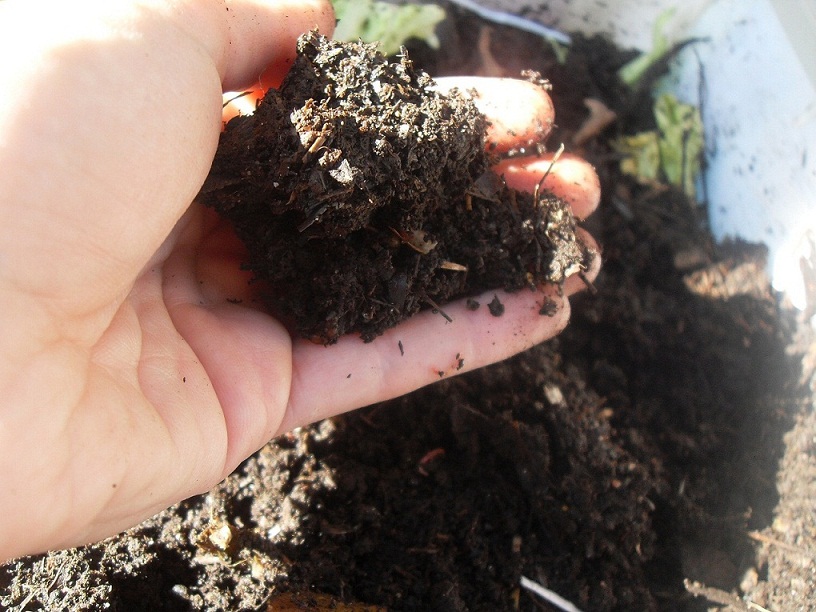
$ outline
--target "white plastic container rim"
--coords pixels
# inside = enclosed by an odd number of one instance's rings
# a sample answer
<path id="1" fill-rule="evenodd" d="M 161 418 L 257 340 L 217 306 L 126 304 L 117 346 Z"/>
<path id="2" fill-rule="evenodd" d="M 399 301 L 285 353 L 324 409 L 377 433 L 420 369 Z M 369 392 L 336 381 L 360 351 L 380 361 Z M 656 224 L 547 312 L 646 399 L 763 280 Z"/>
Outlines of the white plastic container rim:
<path id="1" fill-rule="evenodd" d="M 706 163 L 705 180 L 712 230 L 716 238 L 737 237 L 766 244 L 769 249 L 769 269 L 774 287 L 799 310 L 808 307 L 804 268 L 816 266 L 816 57 L 816 0 L 617 0 L 547 0 L 544 18 L 561 30 L 606 34 L 621 46 L 647 50 L 651 48 L 653 25 L 666 10 L 674 11 L 665 32 L 673 42 L 696 36 L 707 39 L 682 51 L 667 85 L 681 100 L 701 106 L 706 136 Z M 482 4 L 513 11 L 517 3 L 484 0 Z"/>

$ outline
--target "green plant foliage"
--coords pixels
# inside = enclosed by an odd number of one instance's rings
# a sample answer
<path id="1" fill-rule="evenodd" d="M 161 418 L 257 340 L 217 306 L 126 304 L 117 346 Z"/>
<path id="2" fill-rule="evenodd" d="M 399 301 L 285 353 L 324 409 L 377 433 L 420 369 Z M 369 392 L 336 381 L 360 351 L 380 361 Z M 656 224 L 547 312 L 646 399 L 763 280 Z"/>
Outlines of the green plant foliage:
<path id="1" fill-rule="evenodd" d="M 432 4 L 399 6 L 373 0 L 332 0 L 338 21 L 334 35 L 334 39 L 346 41 L 380 42 L 380 51 L 387 55 L 398 53 L 402 44 L 410 38 L 418 38 L 425 41 L 433 48 L 438 48 L 439 42 L 434 32 L 435 28 L 445 17 L 445 11 L 439 6 Z"/>
<path id="2" fill-rule="evenodd" d="M 651 50 L 643 53 L 620 68 L 618 74 L 622 81 L 631 87 L 635 85 L 648 70 L 653 65 L 662 59 L 671 49 L 671 43 L 664 33 L 664 29 L 675 13 L 675 8 L 668 8 L 656 19 L 652 33 L 653 38 Z"/>
<path id="3" fill-rule="evenodd" d="M 663 181 L 681 188 L 690 197 L 695 197 L 695 184 L 701 168 L 701 160 L 704 144 L 703 124 L 697 107 L 679 102 L 675 97 L 669 94 L 664 94 L 657 99 L 653 109 L 658 129 L 629 136 L 624 136 L 616 141 L 615 146 L 624 156 L 621 162 L 621 168 L 624 173 L 632 175 L 643 181 Z"/>

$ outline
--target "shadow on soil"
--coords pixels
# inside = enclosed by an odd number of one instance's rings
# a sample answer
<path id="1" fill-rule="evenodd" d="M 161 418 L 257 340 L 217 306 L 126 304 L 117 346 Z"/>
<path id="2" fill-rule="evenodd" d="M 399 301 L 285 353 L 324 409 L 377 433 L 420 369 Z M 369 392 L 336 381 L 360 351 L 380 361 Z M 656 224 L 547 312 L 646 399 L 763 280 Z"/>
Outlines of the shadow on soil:
<path id="1" fill-rule="evenodd" d="M 587 609 L 703 610 L 707 604 L 686 594 L 684 578 L 727 591 L 736 591 L 742 574 L 755 563 L 750 531 L 770 525 L 777 500 L 775 476 L 799 392 L 799 366 L 787 352 L 794 322 L 780 313 L 763 277 L 764 250 L 747 244 L 713 245 L 684 199 L 644 192 L 635 195 L 625 211 L 606 205 L 596 231 L 607 250 L 597 294 L 578 299 L 570 328 L 559 338 L 503 364 L 451 380 L 337 420 L 335 433 L 311 448 L 317 460 L 332 468 L 337 486 L 312 499 L 312 530 L 304 545 L 289 551 L 297 569 L 289 579 L 327 592 L 396 609 L 511 609 L 529 596 L 513 588 L 524 574 Z M 685 268 L 691 252 L 700 258 L 696 265 Z"/>

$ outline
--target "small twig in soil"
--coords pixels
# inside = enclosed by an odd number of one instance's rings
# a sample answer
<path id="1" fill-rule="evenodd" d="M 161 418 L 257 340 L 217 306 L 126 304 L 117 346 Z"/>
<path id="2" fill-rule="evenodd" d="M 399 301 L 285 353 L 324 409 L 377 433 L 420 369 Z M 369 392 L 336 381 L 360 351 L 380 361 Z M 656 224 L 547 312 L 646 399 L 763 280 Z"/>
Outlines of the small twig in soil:
<path id="1" fill-rule="evenodd" d="M 709 602 L 719 605 L 729 606 L 738 610 L 750 610 L 747 604 L 741 599 L 735 595 L 717 588 L 710 587 L 702 583 L 685 579 L 684 586 L 687 592 L 694 596 L 703 598 Z"/>
<path id="2" fill-rule="evenodd" d="M 747 532 L 748 537 L 756 541 L 775 546 L 784 550 L 802 555 L 803 556 L 812 559 L 816 559 L 816 554 L 812 553 L 804 548 L 784 542 L 756 531 Z"/>
<path id="3" fill-rule="evenodd" d="M 244 91 L 234 96 L 223 102 L 222 108 L 226 108 L 228 105 L 237 100 L 253 93 L 252 91 Z"/>
<path id="4" fill-rule="evenodd" d="M 539 181 L 534 190 L 534 202 L 537 207 L 540 202 L 540 191 L 544 182 L 551 172 L 555 164 L 560 158 L 564 152 L 566 146 L 562 143 L 556 151 L 550 164 L 544 174 Z"/>
<path id="5" fill-rule="evenodd" d="M 595 295 L 598 293 L 598 289 L 594 285 L 589 279 L 583 270 L 578 272 L 579 278 L 583 281 L 591 295 Z"/>
<path id="6" fill-rule="evenodd" d="M 542 210 L 540 193 L 544 182 L 549 175 L 557 161 L 559 160 L 565 149 L 565 145 L 561 143 L 547 169 L 535 187 L 533 197 L 533 204 L 535 211 L 535 215 L 534 228 L 540 228 L 542 221 Z M 536 231 L 533 235 L 537 247 L 536 264 L 536 272 L 540 274 L 542 260 L 544 249 Z M 545 235 L 551 243 L 551 240 L 545 231 Z M 515 199 L 512 200 L 515 208 Z M 513 191 L 509 192 L 514 195 Z"/>
<path id="7" fill-rule="evenodd" d="M 520 579 L 520 586 L 532 592 L 545 600 L 552 605 L 565 612 L 582 612 L 576 606 L 556 593 L 523 576 Z"/>
<path id="8" fill-rule="evenodd" d="M 441 315 L 449 322 L 452 323 L 453 319 L 434 301 L 430 297 L 426 296 L 422 299 L 427 303 L 435 310 Z"/>
<path id="9" fill-rule="evenodd" d="M 443 269 L 451 271 L 463 272 L 467 272 L 468 270 L 467 266 L 453 262 L 445 260 L 439 264 L 440 269 Z"/>

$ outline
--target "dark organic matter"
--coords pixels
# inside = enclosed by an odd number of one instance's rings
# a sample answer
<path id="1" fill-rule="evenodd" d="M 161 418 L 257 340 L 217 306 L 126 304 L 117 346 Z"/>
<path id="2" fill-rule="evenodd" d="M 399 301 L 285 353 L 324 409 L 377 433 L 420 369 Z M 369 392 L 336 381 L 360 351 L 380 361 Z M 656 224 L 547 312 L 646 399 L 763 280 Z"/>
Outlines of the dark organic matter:
<path id="1" fill-rule="evenodd" d="M 371 44 L 335 42 L 312 31 L 299 39 L 297 61 L 279 90 L 269 90 L 254 115 L 235 118 L 223 134 L 211 173 L 199 198 L 230 220 L 249 251 L 247 266 L 266 284 L 268 305 L 300 334 L 328 344 L 347 332 L 357 332 L 367 341 L 421 309 L 491 288 L 517 290 L 546 282 L 559 283 L 582 267 L 587 254 L 574 233 L 575 222 L 567 204 L 551 196 L 535 197 L 501 186 L 489 195 L 472 188 L 492 161 L 485 151 L 485 119 L 469 99 L 459 93 L 439 94 L 429 76 L 415 69 L 405 53 L 398 63 L 389 63 Z"/>

